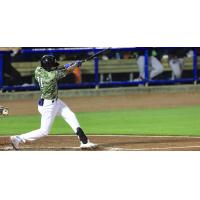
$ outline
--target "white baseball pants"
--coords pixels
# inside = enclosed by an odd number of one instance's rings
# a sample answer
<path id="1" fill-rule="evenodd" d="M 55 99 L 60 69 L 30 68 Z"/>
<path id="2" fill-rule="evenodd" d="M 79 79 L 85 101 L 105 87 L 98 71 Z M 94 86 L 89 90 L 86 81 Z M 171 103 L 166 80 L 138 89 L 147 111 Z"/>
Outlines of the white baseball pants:
<path id="1" fill-rule="evenodd" d="M 184 63 L 184 59 L 182 58 L 173 58 L 175 59 L 170 59 L 169 62 L 169 64 L 172 70 L 172 77 L 171 79 L 173 80 L 177 78 L 181 78 L 183 67 Z"/>
<path id="2" fill-rule="evenodd" d="M 149 59 L 149 72 L 150 70 L 149 78 L 151 79 L 155 77 L 163 72 L 164 68 L 160 61 L 157 58 L 153 56 L 152 55 Z M 143 80 L 145 77 L 145 57 L 143 56 L 139 56 L 137 60 L 137 63 L 139 71 L 139 75 Z"/>
<path id="3" fill-rule="evenodd" d="M 39 106 L 38 104 L 38 109 L 41 115 L 41 124 L 40 129 L 36 130 L 23 134 L 19 136 L 22 141 L 24 142 L 29 141 L 33 141 L 40 138 L 48 135 L 51 129 L 53 123 L 56 116 L 62 116 L 66 122 L 70 125 L 74 132 L 76 133 L 78 127 L 80 127 L 79 123 L 75 115 L 64 102 L 59 99 L 53 101 L 51 100 L 44 100 L 44 102 L 43 106 Z"/>

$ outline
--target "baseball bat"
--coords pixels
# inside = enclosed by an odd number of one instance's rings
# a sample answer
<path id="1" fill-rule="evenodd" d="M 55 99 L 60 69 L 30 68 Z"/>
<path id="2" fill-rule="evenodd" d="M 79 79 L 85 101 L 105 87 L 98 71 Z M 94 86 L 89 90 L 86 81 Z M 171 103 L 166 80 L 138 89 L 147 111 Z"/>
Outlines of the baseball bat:
<path id="1" fill-rule="evenodd" d="M 86 62 L 93 59 L 95 57 L 103 53 L 104 52 L 105 52 L 111 49 L 111 47 L 104 49 L 91 56 L 89 56 L 89 57 L 85 59 L 80 61 L 82 63 Z M 59 69 L 64 69 L 62 68 L 56 68 Z M 71 63 L 72 66 L 74 63 Z"/>
<path id="2" fill-rule="evenodd" d="M 82 63 L 93 59 L 95 57 L 111 49 L 110 47 L 105 49 L 104 49 L 89 57 L 83 60 L 82 59 Z"/>

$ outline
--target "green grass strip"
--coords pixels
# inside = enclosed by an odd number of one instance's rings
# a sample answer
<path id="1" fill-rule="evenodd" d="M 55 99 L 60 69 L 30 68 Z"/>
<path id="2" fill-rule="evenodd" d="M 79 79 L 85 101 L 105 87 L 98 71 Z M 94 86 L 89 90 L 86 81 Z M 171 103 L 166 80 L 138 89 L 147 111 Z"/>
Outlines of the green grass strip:
<path id="1" fill-rule="evenodd" d="M 200 136 L 200 106 L 194 106 L 192 107 L 171 108 L 153 109 L 142 109 L 124 110 L 105 112 L 88 112 L 76 113 L 81 125 L 87 134 L 109 134 L 148 135 L 185 135 Z M 27 132 L 33 130 L 38 129 L 40 125 L 40 115 L 32 116 L 16 116 L 0 117 L 0 135 L 8 135 L 19 134 Z M 62 118 L 58 117 L 55 121 L 52 130 L 51 134 L 73 134 L 73 132 L 69 126 L 65 122 Z"/>

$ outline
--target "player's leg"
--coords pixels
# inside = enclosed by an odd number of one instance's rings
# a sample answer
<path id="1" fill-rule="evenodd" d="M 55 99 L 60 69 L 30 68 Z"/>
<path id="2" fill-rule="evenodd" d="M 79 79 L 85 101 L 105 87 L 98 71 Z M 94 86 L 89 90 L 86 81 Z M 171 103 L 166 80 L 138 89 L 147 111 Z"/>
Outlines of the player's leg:
<path id="1" fill-rule="evenodd" d="M 33 141 L 40 138 L 48 135 L 51 129 L 54 119 L 56 115 L 55 116 L 55 111 L 51 109 L 46 109 L 44 110 L 43 111 L 41 117 L 41 124 L 40 129 L 23 134 L 20 137 L 25 141 Z"/>
<path id="2" fill-rule="evenodd" d="M 171 68 L 172 71 L 172 75 L 175 76 L 171 78 L 176 79 L 179 78 L 177 79 L 181 78 L 182 73 L 181 62 L 180 63 L 179 59 L 170 59 L 169 64 Z"/>
<path id="3" fill-rule="evenodd" d="M 179 58 L 180 67 L 181 71 L 181 76 L 182 76 L 183 69 L 184 65 L 184 58 Z M 181 78 L 182 77 L 180 77 L 180 78 Z"/>
<path id="4" fill-rule="evenodd" d="M 57 103 L 59 107 L 57 115 L 58 115 L 62 116 L 64 120 L 68 123 L 75 133 L 76 133 L 78 127 L 80 127 L 80 125 L 77 118 L 76 119 L 76 115 L 71 110 L 64 102 L 59 99 L 58 98 Z"/>
<path id="5" fill-rule="evenodd" d="M 43 106 L 38 106 L 38 109 L 41 115 L 41 124 L 40 129 L 35 130 L 21 135 L 13 136 L 12 135 L 11 140 L 13 143 L 15 148 L 17 149 L 19 148 L 19 144 L 23 142 L 24 143 L 27 141 L 33 141 L 48 135 L 50 131 L 55 117 L 57 112 L 56 109 L 55 104 L 51 104 L 53 105 Z"/>
<path id="6" fill-rule="evenodd" d="M 90 143 L 87 137 L 84 132 L 80 126 L 80 125 L 76 116 L 71 110 L 64 102 L 59 99 L 58 100 L 59 108 L 59 112 L 57 114 L 62 116 L 64 120 L 68 123 L 73 130 L 74 132 L 78 137 L 80 140 L 82 149 L 83 148 L 93 148 L 97 146 L 96 144 Z"/>
<path id="7" fill-rule="evenodd" d="M 152 56 L 151 55 L 150 62 L 151 60 L 151 65 L 152 69 L 150 73 L 150 79 L 151 79 L 162 73 L 164 69 L 163 65 L 161 63 L 156 57 Z"/>
<path id="8" fill-rule="evenodd" d="M 145 64 L 145 57 L 144 56 L 140 56 L 138 57 L 136 62 L 137 62 L 139 72 L 139 76 L 138 81 L 140 79 L 144 79 L 145 77 L 145 66 L 144 68 Z"/>
<path id="9" fill-rule="evenodd" d="M 63 118 L 70 126 L 73 130 L 75 134 L 76 133 L 79 137 L 80 134 L 80 140 L 85 143 L 87 143 L 87 139 L 88 140 L 83 131 L 80 127 L 80 125 L 76 116 L 66 104 L 62 101 L 58 99 L 58 103 L 60 108 L 58 114 L 59 116 L 60 114 Z"/>

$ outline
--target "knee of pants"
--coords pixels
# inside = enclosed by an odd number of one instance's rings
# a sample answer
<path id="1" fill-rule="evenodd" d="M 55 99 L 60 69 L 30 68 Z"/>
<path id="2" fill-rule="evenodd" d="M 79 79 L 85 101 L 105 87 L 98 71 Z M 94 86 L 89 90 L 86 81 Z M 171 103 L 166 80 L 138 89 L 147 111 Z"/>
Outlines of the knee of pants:
<path id="1" fill-rule="evenodd" d="M 177 78 L 181 78 L 181 71 L 177 72 L 174 72 L 175 77 Z"/>
<path id="2" fill-rule="evenodd" d="M 172 68 L 171 66 L 172 72 L 176 77 L 176 78 L 180 78 L 182 73 L 182 71 L 180 67 L 181 66 L 177 66 L 175 67 L 173 66 Z"/>
<path id="3" fill-rule="evenodd" d="M 76 119 L 76 117 L 75 113 L 74 113 L 69 109 L 65 109 L 61 112 L 61 116 L 65 119 L 65 121 L 69 122 L 68 121 Z"/>
<path id="4" fill-rule="evenodd" d="M 75 113 L 71 111 L 68 113 L 69 117 L 70 118 L 76 118 Z"/>
<path id="5" fill-rule="evenodd" d="M 157 71 L 159 74 L 163 72 L 164 70 L 162 66 L 161 66 L 157 68 Z"/>
<path id="6" fill-rule="evenodd" d="M 40 130 L 42 135 L 43 136 L 48 136 L 49 132 L 49 130 L 42 129 Z"/>

